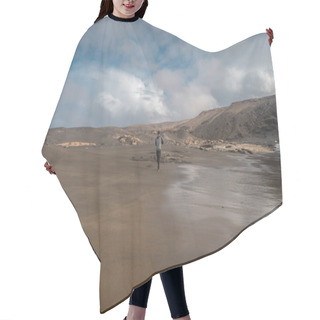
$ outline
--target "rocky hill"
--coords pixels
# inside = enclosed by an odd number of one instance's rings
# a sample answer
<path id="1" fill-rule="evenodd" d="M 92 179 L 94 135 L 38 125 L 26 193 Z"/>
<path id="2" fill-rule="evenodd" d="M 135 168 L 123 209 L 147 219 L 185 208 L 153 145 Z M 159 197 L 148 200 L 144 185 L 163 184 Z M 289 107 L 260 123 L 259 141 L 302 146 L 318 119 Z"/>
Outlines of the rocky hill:
<path id="1" fill-rule="evenodd" d="M 276 102 L 275 95 L 265 97 L 235 102 L 229 106 L 203 111 L 197 116 L 191 119 L 187 119 L 176 122 L 166 122 L 154 124 L 137 124 L 121 128 L 112 126 L 96 128 L 89 127 L 67 128 L 58 128 L 50 129 L 46 143 L 58 145 L 65 147 L 103 147 L 115 145 L 127 145 L 154 144 L 154 140 L 158 130 L 160 130 L 165 143 L 175 145 L 200 148 L 205 150 L 212 149 L 229 149 L 226 151 L 231 151 L 235 149 L 235 145 L 241 145 L 244 150 L 250 150 L 250 145 L 261 146 L 273 148 L 278 141 Z M 243 147 L 244 143 L 247 147 Z"/>
<path id="2" fill-rule="evenodd" d="M 276 103 L 275 95 L 262 98 L 246 100 L 232 103 L 230 106 L 201 112 L 198 116 L 181 125 L 176 127 L 177 135 L 182 137 L 191 134 L 196 137 L 209 140 L 218 140 L 257 143 L 273 143 L 278 139 Z"/>

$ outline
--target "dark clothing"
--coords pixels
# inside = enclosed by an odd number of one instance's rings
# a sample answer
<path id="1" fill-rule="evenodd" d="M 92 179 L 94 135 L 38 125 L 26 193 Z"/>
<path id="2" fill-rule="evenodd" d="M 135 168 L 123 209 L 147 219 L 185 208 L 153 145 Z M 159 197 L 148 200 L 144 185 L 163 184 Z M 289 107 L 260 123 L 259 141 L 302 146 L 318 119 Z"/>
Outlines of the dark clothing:
<path id="1" fill-rule="evenodd" d="M 156 152 L 158 166 L 158 170 L 160 166 L 161 150 L 162 149 L 157 149 Z"/>
<path id="2" fill-rule="evenodd" d="M 164 289 L 168 303 L 172 319 L 179 318 L 185 316 L 189 314 L 188 308 L 186 303 L 186 299 L 184 290 L 183 271 L 182 266 L 171 269 L 160 274 L 160 275 Z M 130 298 L 129 304 L 135 305 L 140 307 L 147 308 L 147 304 L 151 285 L 152 279 L 151 279 L 139 287 L 134 290 Z"/>
<path id="3" fill-rule="evenodd" d="M 158 171 L 160 167 L 161 150 L 161 147 L 163 143 L 163 138 L 159 135 L 158 135 L 155 140 L 156 152 L 158 167 Z"/>

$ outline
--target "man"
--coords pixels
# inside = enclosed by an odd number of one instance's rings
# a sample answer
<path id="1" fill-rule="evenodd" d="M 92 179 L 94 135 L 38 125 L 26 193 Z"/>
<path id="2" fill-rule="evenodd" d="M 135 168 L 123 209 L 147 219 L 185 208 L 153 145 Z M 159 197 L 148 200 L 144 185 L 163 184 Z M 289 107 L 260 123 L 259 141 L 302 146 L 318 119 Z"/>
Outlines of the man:
<path id="1" fill-rule="evenodd" d="M 158 134 L 156 138 L 155 137 L 156 152 L 158 167 L 157 171 L 159 171 L 160 167 L 161 148 L 161 147 L 163 143 L 163 139 L 160 135 L 160 131 L 158 131 Z"/>

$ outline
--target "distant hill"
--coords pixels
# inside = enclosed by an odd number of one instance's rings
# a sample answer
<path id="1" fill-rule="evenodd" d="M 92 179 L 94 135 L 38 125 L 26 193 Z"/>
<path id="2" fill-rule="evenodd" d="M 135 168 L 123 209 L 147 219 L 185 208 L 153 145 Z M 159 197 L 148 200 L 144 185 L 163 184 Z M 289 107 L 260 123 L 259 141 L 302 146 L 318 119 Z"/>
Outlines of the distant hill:
<path id="1" fill-rule="evenodd" d="M 78 142 L 69 145 L 78 146 L 91 144 L 98 147 L 114 145 L 154 144 L 154 140 L 158 130 L 160 130 L 166 144 L 170 144 L 191 146 L 200 146 L 209 141 L 221 141 L 241 143 L 249 143 L 263 145 L 273 145 L 278 139 L 276 103 L 275 95 L 265 97 L 235 102 L 228 106 L 204 111 L 194 118 L 173 122 L 166 122 L 154 124 L 137 124 L 122 128 L 112 126 L 96 128 L 87 127 L 67 128 L 56 128 L 50 129 L 48 134 L 47 143 L 60 144 L 66 146 L 65 142 Z"/>
<path id="2" fill-rule="evenodd" d="M 257 99 L 251 99 L 233 103 L 229 106 L 205 111 L 201 112 L 198 116 L 192 119 L 180 126 L 177 126 L 179 135 L 185 135 L 184 131 L 198 138 L 210 140 L 222 140 L 229 141 L 257 143 L 272 143 L 278 139 L 278 131 L 276 105 L 275 95 L 270 96 Z"/>

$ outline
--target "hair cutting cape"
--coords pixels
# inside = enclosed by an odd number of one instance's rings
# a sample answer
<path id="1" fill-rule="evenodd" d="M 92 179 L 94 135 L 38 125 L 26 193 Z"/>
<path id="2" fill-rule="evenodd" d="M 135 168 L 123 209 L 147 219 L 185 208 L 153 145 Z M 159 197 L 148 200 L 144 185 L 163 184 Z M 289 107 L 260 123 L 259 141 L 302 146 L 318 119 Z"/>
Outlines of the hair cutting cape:
<path id="1" fill-rule="evenodd" d="M 204 51 L 163 30 L 155 27 L 138 17 L 123 19 L 110 14 L 88 28 L 78 43 L 68 74 L 42 149 L 42 155 L 52 164 L 61 185 L 77 212 L 83 229 L 101 264 L 100 283 L 100 313 L 104 313 L 128 298 L 134 289 L 146 282 L 154 275 L 208 256 L 228 245 L 246 228 L 272 212 L 282 205 L 281 169 L 274 77 L 267 33 L 257 34 L 218 52 Z"/>

